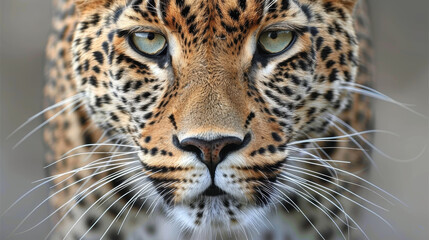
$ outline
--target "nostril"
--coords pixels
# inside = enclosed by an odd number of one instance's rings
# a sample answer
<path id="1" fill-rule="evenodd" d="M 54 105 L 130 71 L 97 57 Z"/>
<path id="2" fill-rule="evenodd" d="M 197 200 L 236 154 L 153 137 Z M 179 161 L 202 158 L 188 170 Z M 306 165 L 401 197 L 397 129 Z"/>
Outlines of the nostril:
<path id="1" fill-rule="evenodd" d="M 248 132 L 248 134 L 246 134 L 244 138 L 238 142 L 231 142 L 228 144 L 227 144 L 220 150 L 219 155 L 220 161 L 224 160 L 230 153 L 237 151 L 245 147 L 250 141 L 251 136 Z"/>
<path id="2" fill-rule="evenodd" d="M 191 152 L 195 153 L 199 158 L 204 158 L 204 154 L 202 150 L 199 148 L 195 146 L 189 145 L 183 148 L 184 151 Z"/>
<path id="3" fill-rule="evenodd" d="M 180 149 L 187 152 L 191 152 L 195 154 L 198 158 L 201 161 L 208 167 L 213 179 L 215 170 L 217 165 L 221 162 L 231 153 L 239 150 L 243 148 L 250 142 L 251 138 L 251 134 L 246 134 L 243 139 L 236 137 L 232 137 L 228 136 L 219 138 L 214 140 L 208 141 L 198 138 L 187 138 L 180 141 L 174 134 L 173 139 L 173 144 Z"/>
<path id="4" fill-rule="evenodd" d="M 206 150 L 206 147 L 204 147 L 202 142 L 198 143 L 197 139 L 193 138 L 190 138 L 180 141 L 176 135 L 174 135 L 173 138 L 173 144 L 180 149 L 186 152 L 190 152 L 196 154 L 199 159 L 204 159 L 204 150 Z"/>

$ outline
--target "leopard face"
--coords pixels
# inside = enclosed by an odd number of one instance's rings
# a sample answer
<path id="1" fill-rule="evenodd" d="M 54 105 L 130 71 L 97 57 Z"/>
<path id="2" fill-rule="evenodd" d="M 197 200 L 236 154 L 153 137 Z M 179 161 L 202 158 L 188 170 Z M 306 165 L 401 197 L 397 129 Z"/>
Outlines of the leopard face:
<path id="1" fill-rule="evenodd" d="M 229 1 L 175 0 L 92 0 L 77 2 L 80 17 L 73 39 L 73 65 L 77 90 L 85 95 L 85 105 L 93 121 L 99 126 L 121 135 L 126 141 L 139 149 L 138 156 L 163 206 L 171 218 L 179 221 L 183 226 L 195 229 L 207 227 L 232 228 L 260 218 L 284 195 L 274 186 L 283 170 L 282 166 L 294 152 L 287 147 L 303 137 L 324 132 L 328 124 L 328 115 L 338 114 L 348 105 L 349 95 L 340 88 L 342 84 L 354 81 L 357 65 L 357 45 L 351 17 L 355 1 L 341 0 L 233 0 Z M 140 46 L 141 41 L 155 41 L 156 44 Z M 287 44 L 282 38 L 287 33 Z M 270 44 L 263 45 L 267 37 Z"/>

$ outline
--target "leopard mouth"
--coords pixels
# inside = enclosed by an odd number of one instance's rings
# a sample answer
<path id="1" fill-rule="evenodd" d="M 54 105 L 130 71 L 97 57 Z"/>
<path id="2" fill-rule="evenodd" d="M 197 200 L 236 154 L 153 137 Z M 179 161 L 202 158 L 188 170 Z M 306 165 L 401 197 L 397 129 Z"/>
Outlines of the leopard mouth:
<path id="1" fill-rule="evenodd" d="M 223 196 L 221 195 L 226 195 L 227 193 L 218 187 L 216 185 L 212 184 L 202 193 L 203 196 L 214 197 Z"/>

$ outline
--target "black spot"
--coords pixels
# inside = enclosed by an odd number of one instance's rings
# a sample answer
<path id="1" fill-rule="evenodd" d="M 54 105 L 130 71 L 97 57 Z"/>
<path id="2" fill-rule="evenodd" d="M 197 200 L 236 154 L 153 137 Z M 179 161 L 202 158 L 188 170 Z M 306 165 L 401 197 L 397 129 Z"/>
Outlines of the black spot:
<path id="1" fill-rule="evenodd" d="M 281 3 L 281 10 L 288 10 L 290 5 L 289 0 L 282 0 Z"/>
<path id="2" fill-rule="evenodd" d="M 175 129 L 177 130 L 177 127 L 176 122 L 174 116 L 175 115 L 171 115 L 170 114 L 169 119 Z"/>
<path id="3" fill-rule="evenodd" d="M 326 68 L 331 68 L 335 63 L 336 62 L 332 60 L 328 60 L 330 61 L 327 61 L 326 66 Z"/>
<path id="4" fill-rule="evenodd" d="M 292 91 L 288 86 L 284 86 L 286 87 L 283 87 L 283 91 L 286 95 L 290 96 L 293 95 L 294 91 L 293 93 L 293 89 Z"/>
<path id="5" fill-rule="evenodd" d="M 282 141 L 282 139 L 277 133 L 273 132 L 272 133 L 272 137 L 275 141 L 280 142 Z"/>
<path id="6" fill-rule="evenodd" d="M 89 83 L 95 87 L 99 86 L 98 85 L 98 82 L 95 76 L 91 76 L 89 80 Z"/>
<path id="7" fill-rule="evenodd" d="M 308 5 L 303 5 L 302 4 L 301 9 L 304 13 L 306 15 L 307 19 L 311 20 L 312 18 L 312 13 Z"/>
<path id="8" fill-rule="evenodd" d="M 113 121 L 118 122 L 119 122 L 119 117 L 114 113 L 110 113 L 110 116 Z"/>
<path id="9" fill-rule="evenodd" d="M 337 39 L 336 41 L 335 39 L 335 49 L 337 50 L 341 50 L 342 46 L 342 45 L 341 41 Z"/>
<path id="10" fill-rule="evenodd" d="M 151 155 L 153 156 L 157 154 L 158 152 L 158 148 L 154 147 L 156 148 L 152 148 L 151 151 Z"/>
<path id="11" fill-rule="evenodd" d="M 124 8 L 120 7 L 119 8 L 115 10 L 114 16 L 113 18 L 115 23 L 117 22 L 123 11 L 123 9 Z"/>
<path id="12" fill-rule="evenodd" d="M 277 149 L 276 148 L 274 145 L 270 145 L 269 144 L 268 149 L 271 153 L 275 153 Z"/>
<path id="13" fill-rule="evenodd" d="M 100 68 L 97 66 L 95 66 L 91 69 L 96 73 L 100 73 Z"/>
<path id="14" fill-rule="evenodd" d="M 86 132 L 83 134 L 83 139 L 85 144 L 91 144 L 93 143 L 92 136 L 91 137 L 90 133 Z"/>
<path id="15" fill-rule="evenodd" d="M 321 57 L 323 61 L 327 59 L 332 52 L 332 50 L 329 46 L 325 46 L 322 50 L 321 55 Z"/>
<path id="16" fill-rule="evenodd" d="M 108 239 L 122 240 L 125 238 L 117 231 L 112 231 L 112 232 L 108 234 Z"/>
<path id="17" fill-rule="evenodd" d="M 108 38 L 109 42 L 112 42 L 113 40 L 113 36 L 114 38 L 115 33 L 116 32 L 112 31 L 108 34 Z"/>
<path id="18" fill-rule="evenodd" d="M 316 41 L 316 49 L 319 50 L 320 49 L 322 44 L 323 44 L 324 40 L 324 38 L 322 37 L 318 37 Z"/>
<path id="19" fill-rule="evenodd" d="M 309 117 L 313 115 L 316 111 L 316 108 L 313 107 L 311 108 L 307 111 L 307 116 Z"/>
<path id="20" fill-rule="evenodd" d="M 328 90 L 324 96 L 326 100 L 331 101 L 332 101 L 333 97 L 333 93 L 332 90 L 329 90 L 329 92 Z"/>
<path id="21" fill-rule="evenodd" d="M 246 9 L 246 0 L 238 0 L 238 4 L 243 11 Z"/>
<path id="22" fill-rule="evenodd" d="M 337 80 L 338 70 L 334 68 L 334 70 L 333 68 L 329 76 L 329 81 L 332 82 L 336 81 Z"/>
<path id="23" fill-rule="evenodd" d="M 316 92 L 312 92 L 310 95 L 310 100 L 314 101 L 315 100 L 320 96 L 320 92 L 319 94 L 316 90 Z"/>
<path id="24" fill-rule="evenodd" d="M 150 119 L 151 118 L 153 114 L 151 112 L 149 113 L 148 113 L 144 115 L 144 119 Z"/>
<path id="25" fill-rule="evenodd" d="M 311 32 L 312 36 L 314 36 L 318 35 L 319 32 L 317 28 L 315 27 L 311 27 L 310 30 L 310 34 Z"/>
<path id="26" fill-rule="evenodd" d="M 184 6 L 184 0 L 176 0 L 176 5 L 181 8 Z"/>
<path id="27" fill-rule="evenodd" d="M 184 7 L 181 11 L 181 14 L 185 19 L 189 13 L 190 9 L 190 6 L 188 6 Z"/>
<path id="28" fill-rule="evenodd" d="M 95 59 L 99 64 L 103 64 L 104 60 L 103 54 L 99 51 L 95 51 L 94 53 L 93 51 L 93 55 Z"/>
<path id="29" fill-rule="evenodd" d="M 104 41 L 102 44 L 103 52 L 104 50 L 105 54 L 108 54 L 108 46 L 109 46 L 107 41 Z"/>
<path id="30" fill-rule="evenodd" d="M 99 222 L 97 222 L 97 218 L 93 216 L 90 216 L 86 218 L 86 225 L 88 229 L 91 228 L 91 230 L 97 230 L 99 227 Z"/>
<path id="31" fill-rule="evenodd" d="M 229 11 L 229 15 L 233 20 L 238 21 L 239 19 L 240 13 L 238 9 L 232 9 Z"/>
<path id="32" fill-rule="evenodd" d="M 87 38 L 85 41 L 83 49 L 86 51 L 89 51 L 91 49 L 92 41 L 93 39 L 91 38 Z"/>

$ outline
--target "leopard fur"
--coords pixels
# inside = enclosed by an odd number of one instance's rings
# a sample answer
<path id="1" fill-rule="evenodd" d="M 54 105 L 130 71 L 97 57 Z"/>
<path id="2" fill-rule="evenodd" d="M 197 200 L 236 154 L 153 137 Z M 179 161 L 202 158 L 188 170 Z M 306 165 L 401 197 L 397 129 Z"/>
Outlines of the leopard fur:
<path id="1" fill-rule="evenodd" d="M 50 121 L 44 132 L 44 138 L 49 150 L 46 157 L 50 176 L 54 176 L 51 203 L 55 212 L 52 239 L 209 239 L 218 237 L 244 239 L 362 239 L 362 233 L 346 224 L 355 214 L 353 204 L 347 198 L 354 199 L 358 184 L 369 168 L 367 152 L 350 149 L 366 144 L 361 138 L 353 141 L 343 136 L 348 129 L 340 123 L 346 123 L 359 133 L 371 128 L 372 116 L 369 98 L 340 88 L 348 83 L 371 84 L 371 46 L 366 4 L 355 0 L 212 0 L 55 0 L 54 5 L 53 29 L 47 49 L 45 105 L 50 106 L 69 98 L 63 113 L 54 108 L 44 115 Z M 196 138 L 211 142 L 222 137 L 232 137 L 248 142 L 242 148 L 231 153 L 211 172 L 195 154 L 177 145 L 185 139 Z M 277 56 L 266 56 L 257 51 L 255 39 L 263 29 L 277 24 L 286 26 L 295 32 L 296 40 L 289 50 Z M 156 58 L 149 58 L 138 53 L 129 46 L 128 37 L 137 27 L 151 28 L 162 33 L 168 38 L 167 54 Z M 337 176 L 324 164 L 296 160 L 304 156 L 345 161 L 330 164 L 341 171 Z M 226 194 L 218 196 L 204 196 L 204 191 L 213 184 Z M 348 141 L 320 141 L 317 145 L 306 143 L 305 139 L 330 137 Z M 299 149 L 308 149 L 312 155 L 299 154 Z M 302 181 L 307 181 L 309 187 L 302 187 Z"/>

